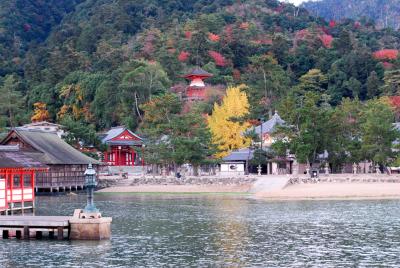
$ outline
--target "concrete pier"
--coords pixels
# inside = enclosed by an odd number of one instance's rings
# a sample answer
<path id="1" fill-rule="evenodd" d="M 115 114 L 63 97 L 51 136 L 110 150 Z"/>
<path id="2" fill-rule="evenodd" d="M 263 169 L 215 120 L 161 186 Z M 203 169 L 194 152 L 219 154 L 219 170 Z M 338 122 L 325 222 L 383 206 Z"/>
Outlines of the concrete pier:
<path id="1" fill-rule="evenodd" d="M 85 213 L 80 209 L 76 209 L 73 217 L 69 220 L 70 224 L 70 240 L 99 240 L 110 239 L 111 235 L 111 226 L 112 218 L 108 217 L 102 217 L 100 213 Z"/>
<path id="2" fill-rule="evenodd" d="M 110 239 L 111 235 L 111 226 L 112 218 L 102 218 L 100 214 L 95 217 L 84 217 L 80 210 L 76 210 L 73 216 L 0 216 L 0 233 L 3 239 L 14 237 L 18 239 L 28 239 L 32 238 L 41 239 L 46 236 L 49 238 L 56 238 L 60 240 L 67 238 L 73 240 L 95 240 Z"/>

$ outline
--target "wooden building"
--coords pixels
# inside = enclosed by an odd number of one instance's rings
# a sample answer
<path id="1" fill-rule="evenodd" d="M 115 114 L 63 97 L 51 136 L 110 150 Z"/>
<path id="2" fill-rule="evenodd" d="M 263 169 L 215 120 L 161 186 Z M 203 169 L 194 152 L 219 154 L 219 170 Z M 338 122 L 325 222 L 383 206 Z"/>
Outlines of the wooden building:
<path id="1" fill-rule="evenodd" d="M 97 167 L 102 163 L 83 154 L 68 144 L 59 137 L 56 132 L 50 132 L 38 130 L 31 130 L 24 128 L 15 128 L 0 142 L 1 145 L 19 145 L 21 151 L 26 155 L 49 167 L 48 172 L 38 174 L 36 178 L 36 183 L 35 185 L 36 191 L 55 191 L 76 190 L 83 189 L 84 183 L 84 172 L 90 162 Z"/>
<path id="2" fill-rule="evenodd" d="M 107 146 L 107 150 L 103 152 L 104 156 L 104 161 L 107 165 L 112 166 L 131 167 L 144 165 L 144 159 L 140 156 L 143 149 L 143 142 L 142 138 L 130 130 L 123 126 L 111 128 L 102 138 L 102 143 Z"/>
<path id="3" fill-rule="evenodd" d="M 0 146 L 0 211 L 5 212 L 17 210 L 33 209 L 35 196 L 34 190 L 35 182 L 35 176 L 45 173 L 49 168 L 21 151 L 18 145 L 14 146 Z"/>

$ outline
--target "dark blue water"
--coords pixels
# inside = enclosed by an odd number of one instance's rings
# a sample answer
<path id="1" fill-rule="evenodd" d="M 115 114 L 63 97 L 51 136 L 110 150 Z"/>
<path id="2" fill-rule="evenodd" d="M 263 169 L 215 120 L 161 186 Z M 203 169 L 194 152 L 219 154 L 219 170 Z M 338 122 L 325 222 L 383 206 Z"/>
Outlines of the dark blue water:
<path id="1" fill-rule="evenodd" d="M 0 240 L 0 267 L 7 267 L 378 267 L 400 267 L 400 201 L 313 201 L 269 202 L 253 200 L 242 196 L 216 195 L 96 195 L 96 201 L 104 216 L 113 216 L 111 241 L 93 242 L 59 241 L 53 240 Z M 85 203 L 85 196 L 63 196 L 59 197 L 39 197 L 37 215 L 72 215 L 74 208 L 82 208 Z"/>

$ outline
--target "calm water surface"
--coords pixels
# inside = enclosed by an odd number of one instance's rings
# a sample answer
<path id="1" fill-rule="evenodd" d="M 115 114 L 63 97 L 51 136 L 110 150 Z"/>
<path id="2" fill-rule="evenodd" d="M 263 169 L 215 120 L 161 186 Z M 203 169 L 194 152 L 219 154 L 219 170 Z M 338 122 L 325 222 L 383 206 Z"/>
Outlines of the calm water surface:
<path id="1" fill-rule="evenodd" d="M 0 267 L 177 267 L 375 267 L 400 266 L 400 201 L 328 201 L 272 202 L 256 201 L 243 196 L 215 195 L 131 195 L 96 195 L 97 205 L 105 216 L 113 216 L 112 241 L 88 242 L 41 240 L 0 240 Z M 37 215 L 72 215 L 74 208 L 84 207 L 86 196 L 62 196 L 60 197 L 39 197 Z"/>

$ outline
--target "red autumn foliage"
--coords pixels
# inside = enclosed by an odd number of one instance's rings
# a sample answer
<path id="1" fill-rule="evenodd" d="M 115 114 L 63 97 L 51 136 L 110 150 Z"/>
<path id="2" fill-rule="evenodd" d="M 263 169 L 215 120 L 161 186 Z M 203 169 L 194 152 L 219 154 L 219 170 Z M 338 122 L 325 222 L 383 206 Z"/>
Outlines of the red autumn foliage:
<path id="1" fill-rule="evenodd" d="M 218 42 L 220 40 L 220 36 L 216 34 L 210 33 L 208 35 L 209 40 L 213 42 Z"/>
<path id="2" fill-rule="evenodd" d="M 192 35 L 192 32 L 188 31 L 186 31 L 185 34 L 186 39 L 191 39 Z"/>
<path id="3" fill-rule="evenodd" d="M 384 50 L 380 50 L 373 53 L 373 57 L 378 60 L 393 60 L 397 59 L 398 55 L 399 55 L 399 51 L 395 49 L 382 49 Z"/>
<path id="4" fill-rule="evenodd" d="M 190 53 L 188 52 L 183 51 L 179 54 L 178 59 L 179 61 L 183 62 L 187 61 L 190 55 Z"/>
<path id="5" fill-rule="evenodd" d="M 396 111 L 400 110 L 400 96 L 391 96 L 390 98 L 389 96 L 389 101 L 391 106 L 396 110 L 398 110 Z"/>
<path id="6" fill-rule="evenodd" d="M 221 66 L 221 67 L 226 65 L 226 61 L 224 57 L 219 53 L 215 51 L 209 51 L 209 54 L 211 58 L 213 58 L 214 61 L 217 66 Z"/>
<path id="7" fill-rule="evenodd" d="M 333 28 L 334 27 L 336 26 L 336 21 L 332 20 L 329 22 L 329 27 Z"/>
<path id="8" fill-rule="evenodd" d="M 383 62 L 383 65 L 384 69 L 389 70 L 387 69 L 392 69 L 394 65 L 394 64 L 387 62 Z"/>
<path id="9" fill-rule="evenodd" d="M 322 42 L 324 46 L 324 47 L 329 48 L 333 47 L 332 46 L 333 37 L 331 35 L 325 34 L 320 35 L 319 37 Z"/>

